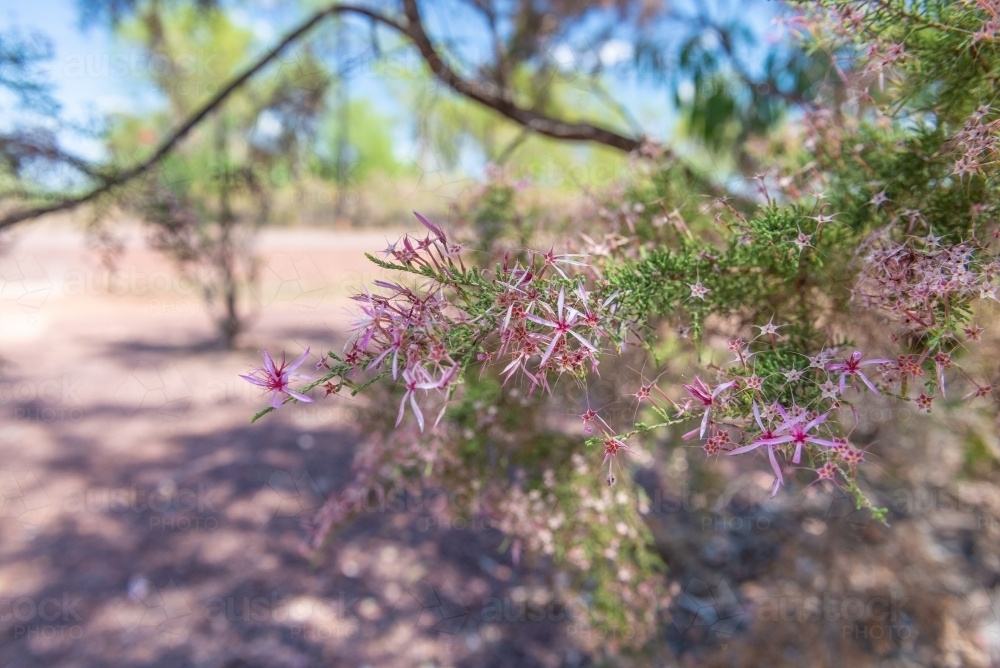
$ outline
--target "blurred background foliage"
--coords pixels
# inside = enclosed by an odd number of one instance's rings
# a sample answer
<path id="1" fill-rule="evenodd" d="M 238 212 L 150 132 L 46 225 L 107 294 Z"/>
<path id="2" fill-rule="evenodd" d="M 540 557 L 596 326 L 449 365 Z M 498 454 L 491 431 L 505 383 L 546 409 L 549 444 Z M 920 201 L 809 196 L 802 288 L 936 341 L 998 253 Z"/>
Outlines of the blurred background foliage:
<path id="1" fill-rule="evenodd" d="M 333 6 L 329 3 L 284 1 L 245 5 L 208 0 L 78 0 L 80 25 L 108 36 L 118 91 L 133 99 L 81 124 L 54 98 L 44 65 L 56 56 L 42 36 L 28 36 L 13 26 L 0 35 L 0 103 L 12 110 L 0 134 L 0 228 L 27 212 L 92 203 L 94 236 L 113 246 L 108 214 L 124 207 L 148 223 L 151 241 L 199 281 L 225 341 L 232 345 L 253 314 L 254 233 L 266 225 L 372 226 L 398 224 L 410 209 L 438 217 L 467 204 L 476 184 L 500 171 L 533 201 L 566 204 L 639 187 L 644 178 L 623 147 L 661 156 L 662 172 L 651 177 L 661 190 L 688 194 L 669 206 L 682 220 L 702 203 L 693 193 L 733 197 L 734 207 L 753 209 L 746 181 L 771 159 L 765 140 L 788 118 L 801 113 L 830 73 L 822 54 L 807 54 L 775 20 L 785 10 L 769 2 L 620 0 L 598 3 L 470 0 L 377 2 L 369 6 L 379 19 L 352 10 L 327 15 L 203 114 L 205 106 L 304 18 Z M 562 140 L 568 126 L 585 128 L 576 138 L 602 133 L 595 141 Z M 431 67 L 435 59 L 446 65 L 459 87 Z M 172 134 L 186 123 L 191 128 L 176 142 Z M 496 225 L 482 240 L 488 244 L 501 232 Z M 488 225 L 489 211 L 477 215 L 480 226 Z M 79 70 L 108 65 L 86 61 Z"/>
<path id="2" fill-rule="evenodd" d="M 633 0 L 598 3 L 523 1 L 511 3 L 451 0 L 418 6 L 426 30 L 442 59 L 461 77 L 520 107 L 561 123 L 587 122 L 628 138 L 648 138 L 669 146 L 705 177 L 720 184 L 761 171 L 761 162 L 747 148 L 807 104 L 830 74 L 822 56 L 806 54 L 773 19 L 783 10 L 773 3 L 724 1 L 667 3 Z M 315 186 L 350 191 L 350 201 L 370 203 L 348 215 L 341 200 L 332 219 L 385 223 L 409 205 L 387 206 L 386 197 L 365 190 L 378 177 L 419 180 L 435 174 L 442 183 L 481 178 L 486 164 L 501 164 L 546 188 L 571 190 L 620 184 L 627 174 L 623 152 L 598 142 L 561 142 L 447 86 L 430 71 L 408 35 L 347 12 L 310 32 L 234 93 L 204 124 L 225 126 L 234 137 L 225 149 L 232 164 L 267 158 L 285 164 L 265 184 L 275 190 L 312 176 Z M 53 56 L 44 44 L 10 28 L 0 38 L 0 84 L 19 107 L 3 129 L 0 207 L 51 200 L 68 192 L 81 192 L 148 156 L 169 133 L 275 42 L 281 30 L 271 29 L 266 39 L 252 21 L 289 26 L 327 3 L 287 2 L 244 5 L 184 0 L 79 0 L 80 21 L 91 31 L 110 31 L 113 47 L 144 65 L 129 67 L 126 88 L 142 102 L 112 111 L 88 127 L 75 127 L 46 94 L 46 79 L 36 68 Z M 213 167 L 194 157 L 210 131 L 198 127 L 177 151 L 188 159 L 193 182 Z M 371 8 L 401 21 L 407 7 L 386 1 Z M 88 140 L 86 155 L 73 155 L 73 134 Z M 55 167 L 69 176 L 54 180 Z"/>

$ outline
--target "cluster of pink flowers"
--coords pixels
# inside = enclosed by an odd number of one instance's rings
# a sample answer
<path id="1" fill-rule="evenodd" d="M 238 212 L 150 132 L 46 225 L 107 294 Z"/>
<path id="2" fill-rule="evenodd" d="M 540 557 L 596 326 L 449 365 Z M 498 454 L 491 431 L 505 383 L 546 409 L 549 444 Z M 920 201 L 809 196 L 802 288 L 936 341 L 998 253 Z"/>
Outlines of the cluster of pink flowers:
<path id="1" fill-rule="evenodd" d="M 885 242 L 873 244 L 866 257 L 853 293 L 854 300 L 865 307 L 871 308 L 900 322 L 913 331 L 923 331 L 937 326 L 948 305 L 958 298 L 979 299 L 996 299 L 997 277 L 1000 272 L 1000 263 L 995 259 L 984 262 L 975 258 L 976 248 L 967 243 L 941 246 L 939 237 L 928 236 L 921 238 L 911 238 L 902 242 Z"/>
<path id="2" fill-rule="evenodd" d="M 880 10 L 879 6 L 867 6 L 866 2 L 840 3 L 835 7 L 825 7 L 821 6 L 806 10 L 805 16 L 801 20 L 814 37 L 835 35 L 855 43 L 865 36 L 865 26 L 870 20 L 871 14 Z M 870 99 L 867 90 L 873 81 L 880 90 L 884 90 L 885 80 L 897 74 L 897 65 L 908 57 L 902 43 L 880 43 L 865 41 L 867 47 L 863 60 L 864 65 L 857 74 L 850 76 L 838 67 L 837 72 L 843 83 L 864 97 Z"/>
<path id="3" fill-rule="evenodd" d="M 959 176 L 980 173 L 984 167 L 995 162 L 998 148 L 998 142 L 997 133 L 1000 128 L 1000 119 L 987 120 L 987 115 L 991 109 L 984 104 L 974 112 L 964 126 L 952 139 L 952 143 L 960 156 L 955 164 L 954 173 Z"/>
<path id="4" fill-rule="evenodd" d="M 442 405 L 434 424 L 441 420 L 448 399 L 461 380 L 461 370 L 471 362 L 502 363 L 505 381 L 519 374 L 530 383 L 529 393 L 540 387 L 549 392 L 549 375 L 573 374 L 578 376 L 597 369 L 599 352 L 610 342 L 621 342 L 624 325 L 615 318 L 616 294 L 600 297 L 588 290 L 582 273 L 570 277 L 566 270 L 585 266 L 579 256 L 525 250 L 522 262 L 507 256 L 493 274 L 467 272 L 460 257 L 461 246 L 451 243 L 440 228 L 420 214 L 416 215 L 429 232 L 421 238 L 407 235 L 384 250 L 388 266 L 394 264 L 425 280 L 423 284 L 411 288 L 396 282 L 374 281 L 381 293 L 367 291 L 353 297 L 360 305 L 343 361 L 352 371 L 385 373 L 406 387 L 397 414 L 397 426 L 409 407 L 422 431 L 426 423 L 421 405 L 428 394 L 437 394 Z M 318 366 L 332 368 L 324 357 Z M 328 393 L 337 389 L 328 383 Z"/>
<path id="5" fill-rule="evenodd" d="M 585 265 L 579 256 L 525 250 L 518 260 L 507 255 L 493 272 L 466 271 L 460 256 L 461 246 L 451 243 L 439 227 L 418 214 L 427 232 L 422 238 L 408 234 L 385 250 L 387 268 L 403 269 L 424 282 L 412 288 L 397 282 L 375 281 L 380 293 L 365 292 L 352 297 L 361 305 L 337 373 L 346 381 L 349 376 L 376 373 L 390 377 L 404 386 L 395 424 L 400 425 L 408 408 L 423 432 L 428 397 L 434 395 L 440 406 L 434 425 L 439 422 L 465 368 L 474 363 L 502 364 L 504 383 L 519 376 L 528 382 L 529 394 L 539 387 L 550 392 L 550 378 L 566 373 L 581 377 L 597 370 L 601 350 L 624 343 L 627 323 L 615 316 L 617 294 L 598 296 L 587 288 L 582 273 L 567 273 Z M 735 355 L 731 366 L 714 386 L 697 377 L 683 387 L 688 397 L 674 402 L 655 382 L 643 383 L 633 397 L 654 407 L 662 417 L 675 410 L 677 420 L 696 418 L 700 424 L 683 438 L 700 440 L 707 455 L 736 455 L 764 449 L 775 474 L 774 494 L 784 482 L 782 460 L 798 467 L 807 448 L 819 479 L 834 480 L 838 469 L 845 478 L 864 457 L 826 423 L 831 411 L 841 406 L 846 390 L 907 393 L 908 384 L 933 366 L 937 388 L 945 395 L 947 371 L 954 366 L 950 353 L 940 349 L 886 359 L 828 348 L 809 358 L 809 367 L 791 367 L 780 373 L 782 384 L 799 396 L 802 381 L 819 390 L 807 392 L 808 399 L 783 403 L 764 396 L 764 379 L 756 374 L 752 343 L 759 340 L 774 344 L 782 328 L 771 321 L 758 327 L 757 337 L 731 339 L 728 348 Z M 898 318 L 912 331 L 932 329 L 959 297 L 996 299 L 993 283 L 1000 268 L 995 259 L 984 260 L 969 243 L 945 246 L 934 236 L 891 242 L 883 235 L 872 240 L 853 297 L 863 305 Z M 276 364 L 265 351 L 265 363 L 244 379 L 270 391 L 274 408 L 286 400 L 311 401 L 309 397 L 290 388 L 293 372 L 309 353 L 290 363 Z M 581 416 L 589 433 L 597 426 L 610 486 L 615 482 L 614 465 L 622 452 L 632 452 L 626 442 L 630 434 L 620 434 L 590 408 Z M 929 410 L 934 397 L 922 392 L 916 400 L 920 409 Z M 966 339 L 978 340 L 983 329 L 973 325 L 965 328 Z M 336 369 L 324 357 L 316 368 Z M 976 384 L 980 396 L 991 388 Z M 327 393 L 339 389 L 328 382 Z"/>
<path id="6" fill-rule="evenodd" d="M 360 304 L 352 329 L 353 335 L 345 348 L 345 363 L 359 370 L 385 370 L 406 387 L 397 414 L 397 425 L 402 421 L 407 404 L 411 409 L 421 430 L 425 428 L 425 419 L 417 397 L 434 391 L 446 399 L 459 381 L 460 364 L 452 355 L 448 345 L 449 332 L 458 324 L 468 322 L 468 314 L 452 305 L 441 282 L 431 280 L 422 287 L 413 289 L 397 283 L 378 280 L 374 284 L 383 290 L 383 294 L 362 293 L 351 297 Z M 417 219 L 429 230 L 422 239 L 407 235 L 382 251 L 386 257 L 411 270 L 429 270 L 438 277 L 452 277 L 465 268 L 460 257 L 461 246 L 450 242 L 442 230 L 419 213 Z M 441 420 L 443 405 L 434 424 Z"/>
<path id="7" fill-rule="evenodd" d="M 819 446 L 814 458 L 815 466 L 812 470 L 822 479 L 837 482 L 834 474 L 838 472 L 847 477 L 837 466 L 839 461 L 852 471 L 864 458 L 864 453 L 833 433 L 826 424 L 832 410 L 840 405 L 839 395 L 845 391 L 848 379 L 860 379 L 870 391 L 879 392 L 861 369 L 864 365 L 887 365 L 890 361 L 879 359 L 864 360 L 862 353 L 856 351 L 838 361 L 831 361 L 829 350 L 813 358 L 816 375 L 828 378 L 820 386 L 824 391 L 822 399 L 831 401 L 825 411 L 815 407 L 810 410 L 794 404 L 786 408 L 780 402 L 758 403 L 763 397 L 756 388 L 755 376 L 743 377 L 719 385 L 707 395 L 705 386 L 684 386 L 704 407 L 703 425 L 708 424 L 708 437 L 703 447 L 707 455 L 725 454 L 731 456 L 754 452 L 763 447 L 775 476 L 771 496 L 775 496 L 785 481 L 783 470 L 788 462 L 797 467 L 802 463 L 804 450 L 810 446 Z M 720 391 L 739 388 L 751 394 L 751 415 L 740 415 L 742 404 L 731 397 L 719 401 Z M 709 419 L 710 412 L 716 405 L 721 414 L 719 421 Z M 689 439 L 697 433 L 704 439 L 704 427 L 684 436 Z M 839 373 L 839 385 L 831 380 Z M 827 429 L 827 433 L 818 433 L 819 429 Z"/>
<path id="8" fill-rule="evenodd" d="M 817 480 L 828 480 L 838 484 L 851 479 L 866 455 L 838 433 L 838 426 L 828 420 L 834 410 L 852 403 L 844 397 L 849 388 L 859 392 L 908 394 L 908 382 L 925 375 L 925 365 L 932 370 L 933 384 L 944 397 L 946 390 L 946 372 L 956 367 L 951 354 L 938 349 L 926 351 L 921 355 L 899 355 L 893 359 L 867 357 L 862 351 L 841 352 L 835 348 L 827 348 L 810 357 L 808 368 L 790 368 L 780 374 L 783 387 L 796 395 L 810 385 L 820 392 L 811 391 L 805 406 L 768 400 L 762 390 L 763 382 L 747 359 L 755 354 L 743 348 L 743 339 L 731 340 L 730 349 L 740 349 L 737 366 L 721 372 L 726 380 L 713 386 L 698 377 L 683 387 L 689 398 L 675 402 L 654 384 L 642 385 L 634 396 L 650 404 L 663 414 L 668 406 L 660 402 L 660 397 L 676 410 L 677 419 L 700 419 L 699 426 L 683 435 L 684 440 L 699 439 L 707 456 L 722 454 L 730 456 L 765 450 L 774 476 L 772 497 L 784 483 L 786 466 L 799 467 L 807 450 Z M 615 442 L 616 447 L 606 447 L 606 456 L 612 456 L 625 445 L 592 410 L 582 416 L 584 421 L 596 423 L 605 434 L 604 443 Z M 994 389 L 988 384 L 980 384 L 958 369 L 974 387 L 966 398 L 988 396 Z M 934 396 L 921 391 L 914 399 L 919 410 L 930 411 Z M 983 328 L 971 326 L 964 331 L 971 340 L 979 340 Z M 779 327 L 769 323 L 761 328 L 760 336 Z"/>
<path id="9" fill-rule="evenodd" d="M 557 263 L 561 261 L 575 262 L 567 256 L 555 256 L 551 252 L 539 255 L 542 261 L 541 268 L 511 269 L 505 264 L 497 283 L 501 288 L 497 295 L 494 313 L 499 321 L 499 346 L 494 350 L 483 354 L 481 358 L 489 360 L 509 360 L 503 371 L 506 381 L 519 372 L 529 381 L 532 390 L 537 387 L 549 389 L 547 377 L 550 372 L 578 374 L 585 373 L 588 363 L 593 371 L 597 372 L 597 357 L 602 342 L 608 340 L 616 294 L 598 302 L 585 288 L 581 279 L 571 291 L 544 280 L 542 275 L 549 266 L 562 275 Z"/>
<path id="10" fill-rule="evenodd" d="M 397 415 L 397 425 L 401 422 L 408 403 L 422 431 L 426 423 L 418 400 L 418 391 L 424 394 L 434 391 L 446 397 L 458 381 L 459 365 L 451 355 L 446 344 L 449 328 L 465 316 L 460 312 L 453 317 L 449 315 L 450 305 L 441 289 L 413 290 L 397 283 L 376 280 L 376 285 L 386 290 L 385 294 L 364 293 L 352 297 L 361 303 L 358 313 L 359 317 L 352 326 L 353 335 L 345 350 L 345 362 L 356 369 L 384 369 L 406 386 Z M 422 261 L 421 252 L 410 250 L 421 246 L 411 244 L 409 238 L 404 238 L 404 250 L 401 254 L 411 263 Z M 437 247 L 432 243 L 422 250 Z M 439 412 L 435 424 L 443 415 Z"/>
<path id="11" fill-rule="evenodd" d="M 891 44 L 884 48 L 880 45 L 872 44 L 867 52 L 865 65 L 861 71 L 861 81 L 872 79 L 876 81 L 880 90 L 884 90 L 886 78 L 895 75 L 897 71 L 896 64 L 905 58 L 906 54 L 902 44 Z"/>
<path id="12" fill-rule="evenodd" d="M 833 471 L 827 465 L 835 466 L 833 458 L 839 455 L 845 461 L 859 462 L 863 460 L 863 453 L 851 447 L 845 439 L 824 438 L 811 431 L 824 423 L 829 415 L 829 411 L 816 416 L 795 406 L 791 417 L 782 405 L 776 403 L 766 406 L 764 417 L 758 407 L 757 403 L 753 401 L 752 408 L 755 422 L 760 431 L 748 445 L 737 447 L 726 452 L 730 456 L 750 452 L 762 447 L 766 447 L 770 464 L 775 475 L 775 480 L 772 486 L 772 497 L 776 495 L 780 487 L 784 482 L 782 471 L 775 454 L 776 447 L 785 445 L 795 447 L 790 461 L 796 465 L 801 464 L 803 448 L 809 444 L 830 448 L 830 455 L 816 471 L 821 478 L 834 480 Z M 772 422 L 775 412 L 783 419 L 777 427 L 773 426 Z M 766 416 L 768 426 L 764 425 Z"/>
<path id="13" fill-rule="evenodd" d="M 865 24 L 865 14 L 858 8 L 849 5 L 842 8 L 830 10 L 828 18 L 832 26 L 834 26 L 838 34 L 845 35 L 855 34 Z"/>
<path id="14" fill-rule="evenodd" d="M 997 32 L 1000 27 L 1000 3 L 995 0 L 977 0 L 977 5 L 982 9 L 988 13 L 989 17 L 973 35 L 973 42 L 974 44 L 984 41 L 995 41 Z"/>
<path id="15" fill-rule="evenodd" d="M 735 338 L 729 347 L 738 352 L 734 367 L 724 372 L 725 381 L 712 385 L 697 377 L 683 387 L 688 398 L 674 401 L 654 383 L 643 384 L 633 396 L 653 406 L 664 416 L 669 408 L 675 410 L 677 419 L 698 419 L 698 426 L 684 435 L 683 440 L 699 439 L 707 456 L 722 454 L 730 456 L 759 451 L 765 451 L 775 477 L 772 489 L 773 497 L 785 482 L 785 471 L 788 464 L 799 468 L 807 449 L 818 480 L 829 480 L 839 484 L 837 473 L 845 480 L 850 479 L 856 466 L 864 460 L 864 453 L 838 435 L 835 425 L 827 422 L 832 411 L 843 404 L 843 396 L 849 387 L 858 392 L 880 393 L 879 385 L 887 387 L 899 378 L 896 360 L 868 358 L 859 350 L 841 354 L 837 349 L 827 348 L 809 358 L 810 366 L 805 369 L 792 368 L 780 374 L 783 385 L 794 387 L 801 382 L 817 386 L 821 392 L 804 406 L 768 400 L 762 391 L 763 379 L 754 371 L 750 358 L 754 355 L 742 338 Z M 594 411 L 589 410 L 581 416 L 586 424 L 595 423 L 603 433 L 602 441 L 605 445 L 605 459 L 612 458 L 625 447 L 623 437 L 617 436 Z M 760 336 L 772 340 L 781 326 L 770 322 L 760 328 Z"/>

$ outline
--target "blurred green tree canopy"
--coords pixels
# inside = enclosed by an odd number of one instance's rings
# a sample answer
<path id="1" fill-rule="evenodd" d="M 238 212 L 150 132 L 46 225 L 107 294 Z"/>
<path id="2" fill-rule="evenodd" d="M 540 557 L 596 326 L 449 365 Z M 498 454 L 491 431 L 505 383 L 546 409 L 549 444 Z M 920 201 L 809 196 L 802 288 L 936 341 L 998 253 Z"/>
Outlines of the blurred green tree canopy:
<path id="1" fill-rule="evenodd" d="M 101 161 L 86 160 L 63 148 L 58 109 L 44 103 L 45 77 L 30 66 L 49 54 L 12 34 L 0 37 L 0 71 L 20 73 L 0 82 L 17 93 L 38 122 L 17 125 L 0 138 L 2 181 L 0 227 L 119 194 L 120 187 L 154 167 L 207 123 L 226 127 L 229 159 L 267 166 L 283 161 L 282 173 L 306 175 L 357 189 L 376 175 L 413 176 L 431 159 L 436 167 L 471 176 L 488 161 L 514 165 L 546 186 L 605 184 L 624 159 L 623 152 L 652 149 L 715 185 L 714 193 L 724 195 L 726 179 L 761 171 L 760 159 L 746 149 L 810 102 L 821 82 L 831 82 L 827 57 L 802 51 L 797 42 L 771 30 L 770 19 L 779 11 L 766 2 L 667 2 L 619 0 L 605 2 L 448 0 L 442 2 L 388 1 L 363 6 L 318 2 L 239 6 L 208 0 L 80 0 L 81 21 L 91 29 L 112 30 L 125 49 L 141 49 L 150 65 L 132 74 L 136 90 L 154 91 L 163 105 L 114 115 L 106 120 L 107 154 Z M 258 34 L 250 27 L 255 20 L 290 26 L 282 39 Z M 70 175 L 55 185 L 51 175 L 58 169 Z M 199 150 L 188 148 L 184 159 L 194 160 Z"/>

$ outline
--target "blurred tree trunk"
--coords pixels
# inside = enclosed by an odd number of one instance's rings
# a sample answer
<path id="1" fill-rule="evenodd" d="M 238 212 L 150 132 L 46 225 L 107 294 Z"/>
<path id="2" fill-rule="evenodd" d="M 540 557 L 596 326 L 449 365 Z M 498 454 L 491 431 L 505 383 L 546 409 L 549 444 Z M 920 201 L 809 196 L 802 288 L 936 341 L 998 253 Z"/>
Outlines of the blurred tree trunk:
<path id="1" fill-rule="evenodd" d="M 237 250 L 233 240 L 233 230 L 236 220 L 230 201 L 231 176 L 227 158 L 227 131 L 221 116 L 216 126 L 216 144 L 219 168 L 219 219 L 220 235 L 216 262 L 220 275 L 220 291 L 224 310 L 219 320 L 219 326 L 227 349 L 234 349 L 237 337 L 242 329 L 242 322 L 238 311 L 239 291 L 238 278 L 236 274 Z"/>

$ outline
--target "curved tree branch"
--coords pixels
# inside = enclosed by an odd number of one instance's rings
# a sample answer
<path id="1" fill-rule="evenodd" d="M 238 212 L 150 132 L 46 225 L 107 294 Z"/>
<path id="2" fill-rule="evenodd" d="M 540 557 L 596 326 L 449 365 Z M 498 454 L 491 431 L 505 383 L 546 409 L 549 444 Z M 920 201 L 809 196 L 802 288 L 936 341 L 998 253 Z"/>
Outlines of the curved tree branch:
<path id="1" fill-rule="evenodd" d="M 644 140 L 625 136 L 610 130 L 586 123 L 570 123 L 551 118 L 535 111 L 519 107 L 514 103 L 508 90 L 503 90 L 498 94 L 495 87 L 465 80 L 447 65 L 438 53 L 423 27 L 416 0 L 403 0 L 407 23 L 404 33 L 411 39 L 435 77 L 458 93 L 493 109 L 504 116 L 539 134 L 558 139 L 580 141 L 592 141 L 603 144 L 628 152 L 639 149 Z"/>
<path id="2" fill-rule="evenodd" d="M 66 197 L 50 204 L 11 212 L 0 218 L 0 230 L 22 222 L 60 211 L 67 211 L 105 195 L 150 170 L 174 149 L 176 145 L 230 96 L 280 55 L 284 50 L 326 19 L 337 14 L 356 14 L 393 29 L 411 40 L 435 77 L 457 93 L 490 108 L 533 132 L 556 139 L 578 141 L 592 141 L 628 152 L 639 150 L 645 139 L 628 137 L 608 129 L 586 123 L 571 123 L 552 118 L 534 110 L 522 108 L 515 104 L 510 91 L 492 85 L 465 80 L 444 62 L 425 31 L 419 12 L 416 0 L 403 0 L 406 24 L 362 6 L 337 3 L 318 11 L 289 33 L 275 46 L 228 83 L 161 142 L 153 153 L 141 162 L 116 174 L 104 175 L 99 185 L 82 194 Z"/>

